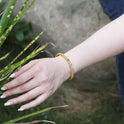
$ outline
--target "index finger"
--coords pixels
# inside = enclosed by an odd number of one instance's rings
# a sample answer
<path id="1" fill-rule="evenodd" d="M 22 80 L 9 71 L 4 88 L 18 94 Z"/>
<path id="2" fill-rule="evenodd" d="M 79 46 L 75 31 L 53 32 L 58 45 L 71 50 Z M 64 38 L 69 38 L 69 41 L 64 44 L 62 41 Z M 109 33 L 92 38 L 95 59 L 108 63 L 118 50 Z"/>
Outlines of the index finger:
<path id="1" fill-rule="evenodd" d="M 33 78 L 34 74 L 33 75 L 34 71 L 31 69 L 23 73 L 8 83 L 4 85 L 1 89 L 2 90 L 7 90 L 18 86 L 28 81 Z"/>

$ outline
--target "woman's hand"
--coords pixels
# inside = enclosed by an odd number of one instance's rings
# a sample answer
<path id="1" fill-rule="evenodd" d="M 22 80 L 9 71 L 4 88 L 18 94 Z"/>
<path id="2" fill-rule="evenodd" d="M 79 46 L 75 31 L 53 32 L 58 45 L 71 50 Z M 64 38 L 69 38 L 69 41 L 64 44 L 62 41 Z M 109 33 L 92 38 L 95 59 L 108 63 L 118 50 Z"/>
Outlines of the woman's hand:
<path id="1" fill-rule="evenodd" d="M 40 104 L 50 96 L 60 87 L 63 82 L 69 78 L 70 74 L 70 70 L 67 62 L 60 56 L 55 58 L 50 58 L 40 59 L 34 60 L 30 62 L 21 68 L 20 68 L 18 72 L 15 73 L 10 76 L 11 78 L 15 78 L 13 80 L 6 84 L 0 89 L 2 90 L 6 90 L 1 97 L 1 98 L 5 98 L 13 95 L 22 93 L 24 94 L 17 97 L 9 100 L 3 105 L 7 106 L 17 104 L 26 101 L 36 98 L 36 99 L 31 102 L 24 105 L 19 108 L 18 111 L 22 111 L 36 106 Z"/>

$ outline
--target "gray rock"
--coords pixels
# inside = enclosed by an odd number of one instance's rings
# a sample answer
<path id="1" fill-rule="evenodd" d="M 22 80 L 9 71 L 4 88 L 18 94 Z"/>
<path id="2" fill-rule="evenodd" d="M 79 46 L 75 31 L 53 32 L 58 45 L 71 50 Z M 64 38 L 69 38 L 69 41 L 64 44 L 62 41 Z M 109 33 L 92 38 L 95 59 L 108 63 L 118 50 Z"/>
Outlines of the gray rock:
<path id="1" fill-rule="evenodd" d="M 52 47 L 47 47 L 49 48 L 49 52 L 54 56 L 56 52 L 65 52 L 82 42 L 99 29 L 110 21 L 106 15 L 103 12 L 98 0 L 36 0 L 35 4 L 31 7 L 24 17 L 23 19 L 29 22 L 32 22 L 33 26 L 33 31 L 32 35 L 33 37 L 37 35 L 40 31 L 44 29 L 49 25 L 51 25 L 50 26 L 40 40 L 42 42 L 53 42 L 56 46 L 56 48 Z M 82 78 L 90 78 L 88 77 L 95 79 L 110 79 L 114 77 L 115 77 L 115 70 L 113 66 L 109 66 L 109 65 L 102 62 L 98 64 L 97 64 L 86 69 L 85 69 L 78 74 Z M 14 13 L 15 15 L 17 11 L 24 0 L 19 0 L 16 8 Z M 113 58 L 108 60 L 112 62 L 113 63 L 114 62 L 114 58 Z"/>

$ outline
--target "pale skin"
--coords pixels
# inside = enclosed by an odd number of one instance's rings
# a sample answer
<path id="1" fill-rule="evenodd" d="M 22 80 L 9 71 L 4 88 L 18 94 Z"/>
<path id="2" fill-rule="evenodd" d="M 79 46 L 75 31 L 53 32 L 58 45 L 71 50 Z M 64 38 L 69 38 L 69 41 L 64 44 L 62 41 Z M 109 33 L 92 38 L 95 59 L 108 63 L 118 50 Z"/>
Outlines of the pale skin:
<path id="1" fill-rule="evenodd" d="M 17 72 L 10 76 L 14 78 L 11 82 L 9 82 L 2 87 L 1 90 L 5 90 L 6 91 L 2 94 L 1 98 L 5 98 L 16 94 L 23 93 L 23 94 L 16 98 L 11 99 L 6 102 L 5 105 L 6 106 L 12 105 L 24 102 L 35 98 L 35 100 L 31 101 L 31 102 L 21 106 L 18 110 L 19 111 L 27 110 L 40 104 L 44 101 L 56 91 L 63 83 L 65 81 L 70 77 L 71 73 L 70 69 L 68 64 L 64 58 L 60 56 L 57 57 L 33 60 L 24 66 Z M 124 23 L 124 15 L 122 15 L 122 16 L 107 25 L 98 31 L 90 37 L 88 39 L 72 49 L 65 53 L 65 56 L 70 59 L 71 62 L 74 69 L 74 73 L 76 73 L 81 70 L 89 66 L 94 64 L 123 52 L 124 52 L 124 29 L 123 31 Z"/>

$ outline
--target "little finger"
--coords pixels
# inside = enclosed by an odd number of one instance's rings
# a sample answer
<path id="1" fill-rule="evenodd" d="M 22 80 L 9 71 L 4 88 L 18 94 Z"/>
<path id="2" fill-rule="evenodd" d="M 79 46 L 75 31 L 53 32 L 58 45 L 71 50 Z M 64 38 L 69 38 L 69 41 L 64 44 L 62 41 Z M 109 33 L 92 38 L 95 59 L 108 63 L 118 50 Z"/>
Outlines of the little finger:
<path id="1" fill-rule="evenodd" d="M 20 111 L 21 111 L 29 109 L 39 105 L 43 102 L 51 95 L 52 95 L 52 92 L 49 92 L 42 94 L 34 100 L 31 102 L 22 106 L 17 110 Z"/>
<path id="2" fill-rule="evenodd" d="M 40 92 L 40 88 L 38 87 L 34 89 L 18 97 L 17 97 L 9 100 L 3 105 L 8 106 L 20 103 L 30 100 L 36 97 L 41 94 Z"/>

